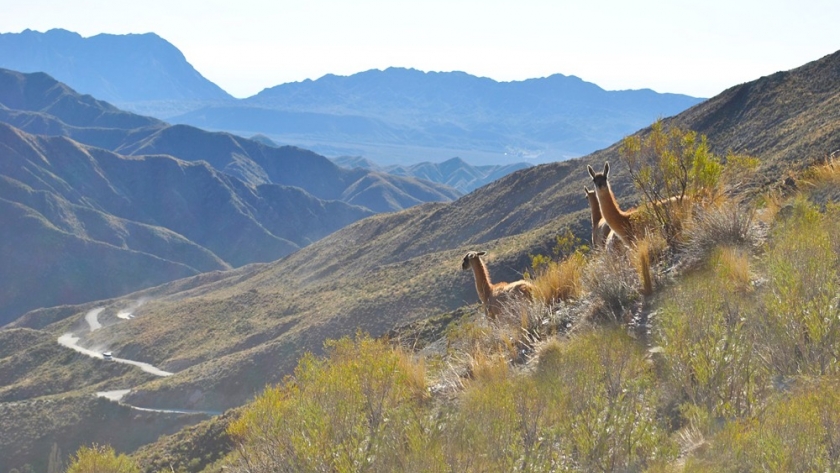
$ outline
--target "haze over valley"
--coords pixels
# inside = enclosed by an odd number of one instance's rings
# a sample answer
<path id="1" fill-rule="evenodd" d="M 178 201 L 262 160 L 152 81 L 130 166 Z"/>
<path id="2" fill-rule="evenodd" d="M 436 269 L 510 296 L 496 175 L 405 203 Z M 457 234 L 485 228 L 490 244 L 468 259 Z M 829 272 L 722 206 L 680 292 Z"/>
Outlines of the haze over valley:
<path id="1" fill-rule="evenodd" d="M 113 103 L 120 108 L 210 130 L 230 131 L 244 137 L 262 133 L 278 143 L 303 147 L 329 157 L 361 156 L 383 165 L 410 165 L 425 161 L 440 162 L 457 156 L 472 165 L 507 165 L 523 161 L 534 164 L 567 159 L 600 149 L 660 117 L 671 116 L 703 100 L 679 94 L 662 94 L 649 90 L 607 91 L 580 78 L 559 74 L 521 81 L 501 82 L 460 72 L 429 73 L 407 68 L 372 70 L 347 76 L 328 75 L 314 80 L 276 85 L 248 98 L 234 99 L 195 70 L 176 47 L 155 34 L 131 35 L 98 35 L 88 38 L 61 29 L 43 32 L 0 33 L 0 67 L 23 72 L 46 72 L 79 92 Z"/>

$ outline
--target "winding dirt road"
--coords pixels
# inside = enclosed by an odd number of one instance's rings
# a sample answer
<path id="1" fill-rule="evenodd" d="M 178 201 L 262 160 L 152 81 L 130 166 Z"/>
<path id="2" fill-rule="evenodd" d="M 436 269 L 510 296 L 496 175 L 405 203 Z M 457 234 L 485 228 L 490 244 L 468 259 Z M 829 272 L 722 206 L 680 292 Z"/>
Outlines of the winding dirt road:
<path id="1" fill-rule="evenodd" d="M 221 414 L 221 412 L 184 409 L 156 409 L 139 407 L 122 402 L 123 397 L 129 393 L 130 389 L 97 392 L 96 396 L 105 398 L 135 410 L 149 412 L 171 414 L 202 414 L 212 416 Z M 69 332 L 60 336 L 56 341 L 61 345 L 93 358 L 106 360 L 102 352 L 86 348 L 79 345 L 80 337 Z M 111 361 L 136 366 L 148 373 L 158 376 L 164 377 L 173 375 L 174 373 L 160 369 L 150 364 L 133 360 L 113 357 L 107 358 Z M 85 318 L 91 333 L 103 327 L 97 318 L 104 309 L 103 307 L 94 309 L 86 313 Z M 119 318 L 128 320 L 134 317 L 132 313 L 124 310 L 117 314 Z"/>
<path id="2" fill-rule="evenodd" d="M 64 333 L 57 341 L 61 345 L 94 358 L 105 359 L 104 355 L 100 352 L 85 348 L 78 345 L 80 338 L 71 333 Z M 162 370 L 150 364 L 142 362 L 114 357 L 110 357 L 110 361 L 133 365 L 138 367 L 144 371 L 154 375 L 164 377 L 172 375 L 174 373 Z M 84 317 L 89 326 L 90 332 L 94 332 L 102 327 L 98 319 L 99 314 L 105 309 L 102 307 L 88 311 Z"/>

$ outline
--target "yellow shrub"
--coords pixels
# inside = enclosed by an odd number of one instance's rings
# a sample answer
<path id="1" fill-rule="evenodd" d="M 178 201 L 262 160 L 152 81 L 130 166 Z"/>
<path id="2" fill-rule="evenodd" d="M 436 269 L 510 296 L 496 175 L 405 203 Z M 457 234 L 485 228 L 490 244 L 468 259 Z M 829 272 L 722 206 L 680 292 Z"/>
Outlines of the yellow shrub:
<path id="1" fill-rule="evenodd" d="M 136 463 L 124 454 L 117 455 L 111 446 L 105 446 L 93 445 L 90 447 L 82 446 L 71 460 L 67 473 L 140 473 L 140 469 Z"/>
<path id="2" fill-rule="evenodd" d="M 307 354 L 299 363 L 294 375 L 281 386 L 269 388 L 245 409 L 241 417 L 229 427 L 229 432 L 236 441 L 239 452 L 239 466 L 233 466 L 233 471 L 263 472 L 302 471 L 395 471 L 401 469 L 404 450 L 419 434 L 412 430 L 423 428 L 415 421 L 427 395 L 423 369 L 409 359 L 407 354 L 362 335 L 353 340 L 346 338 L 327 344 L 328 358 L 323 360 Z"/>
<path id="3" fill-rule="evenodd" d="M 793 472 L 840 471 L 840 397 L 836 381 L 823 381 L 816 383 L 805 383 L 792 393 L 774 401 L 758 416 L 730 423 L 711 440 L 711 448 L 687 459 L 686 472 L 727 472 L 776 471 Z"/>

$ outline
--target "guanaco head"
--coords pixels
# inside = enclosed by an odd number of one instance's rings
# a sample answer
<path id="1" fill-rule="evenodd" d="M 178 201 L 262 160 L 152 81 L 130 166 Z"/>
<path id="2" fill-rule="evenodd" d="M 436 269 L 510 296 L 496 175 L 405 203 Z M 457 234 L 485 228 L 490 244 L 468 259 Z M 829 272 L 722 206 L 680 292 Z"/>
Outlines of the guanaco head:
<path id="1" fill-rule="evenodd" d="M 584 186 L 584 188 L 585 194 L 588 200 L 597 204 L 597 198 L 596 194 L 594 190 L 590 190 L 587 186 Z"/>
<path id="2" fill-rule="evenodd" d="M 486 251 L 474 252 L 471 251 L 467 253 L 463 259 L 462 266 L 462 270 L 468 270 L 471 266 L 471 260 L 477 259 L 486 254 Z"/>
<path id="3" fill-rule="evenodd" d="M 607 185 L 607 181 L 609 170 L 609 163 L 605 161 L 603 173 L 596 173 L 590 165 L 587 166 L 588 171 L 593 180 L 596 189 L 606 188 L 608 184 Z"/>

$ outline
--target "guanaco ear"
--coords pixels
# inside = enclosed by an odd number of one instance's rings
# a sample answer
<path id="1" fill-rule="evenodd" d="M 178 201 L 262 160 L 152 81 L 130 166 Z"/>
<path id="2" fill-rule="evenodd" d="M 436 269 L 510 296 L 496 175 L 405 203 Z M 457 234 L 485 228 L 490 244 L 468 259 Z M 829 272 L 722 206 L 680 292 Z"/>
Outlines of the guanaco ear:
<path id="1" fill-rule="evenodd" d="M 591 192 L 586 185 L 585 187 L 584 185 L 584 188 L 586 195 L 589 195 Z"/>
<path id="2" fill-rule="evenodd" d="M 608 177 L 609 171 L 609 163 L 607 162 L 606 161 L 604 167 L 604 171 L 603 173 L 605 177 Z"/>
<path id="3" fill-rule="evenodd" d="M 478 254 L 476 255 L 481 256 L 485 255 L 488 253 L 485 251 L 481 251 L 476 253 Z"/>
<path id="4" fill-rule="evenodd" d="M 596 174 L 591 166 L 592 165 L 587 165 L 587 169 L 591 177 L 594 179 Z"/>

